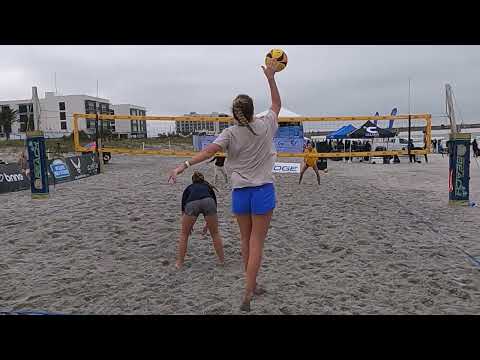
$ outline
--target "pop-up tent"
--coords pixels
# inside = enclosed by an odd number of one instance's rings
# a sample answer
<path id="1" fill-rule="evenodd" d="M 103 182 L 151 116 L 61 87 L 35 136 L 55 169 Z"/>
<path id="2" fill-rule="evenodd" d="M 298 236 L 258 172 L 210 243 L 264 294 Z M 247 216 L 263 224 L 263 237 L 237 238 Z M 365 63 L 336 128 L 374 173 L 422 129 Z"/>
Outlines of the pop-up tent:
<path id="1" fill-rule="evenodd" d="M 280 110 L 278 117 L 300 117 L 301 115 L 295 113 L 283 107 Z M 267 114 L 269 110 L 264 111 L 256 115 L 257 117 L 261 117 L 266 115 Z"/>
<path id="2" fill-rule="evenodd" d="M 357 128 L 350 124 L 348 125 L 342 126 L 342 127 L 330 133 L 325 137 L 328 139 L 344 139 L 348 137 L 348 134 L 356 130 L 357 130 Z"/>
<path id="3" fill-rule="evenodd" d="M 388 129 L 384 129 L 379 127 L 369 120 L 358 129 L 348 134 L 348 138 L 358 139 L 379 138 L 388 138 L 395 137 L 396 133 L 393 131 Z"/>
<path id="4" fill-rule="evenodd" d="M 369 120 L 358 129 L 348 134 L 349 139 L 372 139 L 372 150 L 373 148 L 373 143 L 375 138 L 391 138 L 396 136 L 396 132 L 392 130 L 378 127 L 376 124 Z"/>

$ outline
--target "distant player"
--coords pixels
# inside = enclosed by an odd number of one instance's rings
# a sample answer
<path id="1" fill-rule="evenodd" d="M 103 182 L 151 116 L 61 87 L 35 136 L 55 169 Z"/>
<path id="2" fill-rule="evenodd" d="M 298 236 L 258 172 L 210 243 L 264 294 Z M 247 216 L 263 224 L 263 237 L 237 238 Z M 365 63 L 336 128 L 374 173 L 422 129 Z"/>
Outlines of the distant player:
<path id="1" fill-rule="evenodd" d="M 315 171 L 317 178 L 318 183 L 320 186 L 320 177 L 317 165 L 317 158 L 313 155 L 317 154 L 317 152 L 313 147 L 311 143 L 312 142 L 309 142 L 304 152 L 306 155 L 304 159 L 304 163 L 302 167 L 300 174 L 299 183 L 300 185 L 304 174 L 306 170 L 310 167 Z"/>
<path id="2" fill-rule="evenodd" d="M 210 159 L 209 163 L 215 161 L 214 174 L 214 185 L 216 185 L 217 181 L 217 177 L 219 172 L 223 174 L 226 183 L 228 184 L 228 177 L 225 170 L 224 166 L 225 160 L 225 156 L 215 156 L 211 161 Z"/>
<path id="3" fill-rule="evenodd" d="M 181 229 L 177 258 L 175 266 L 178 270 L 183 266 L 185 257 L 187 250 L 188 239 L 192 232 L 193 227 L 199 215 L 203 214 L 206 224 L 203 232 L 206 233 L 205 228 L 208 228 L 212 237 L 214 248 L 220 263 L 222 266 L 224 262 L 224 256 L 223 245 L 218 226 L 217 205 L 217 201 L 215 193 L 215 188 L 206 181 L 200 172 L 195 171 L 192 176 L 192 184 L 187 187 L 183 192 L 181 206 L 182 210 Z"/>

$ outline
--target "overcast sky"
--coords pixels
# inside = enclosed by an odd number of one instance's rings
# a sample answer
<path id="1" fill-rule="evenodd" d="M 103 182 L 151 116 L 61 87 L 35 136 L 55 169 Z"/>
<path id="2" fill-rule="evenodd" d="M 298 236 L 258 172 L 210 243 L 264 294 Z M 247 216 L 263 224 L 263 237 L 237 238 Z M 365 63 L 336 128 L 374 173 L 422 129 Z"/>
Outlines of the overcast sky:
<path id="1" fill-rule="evenodd" d="M 480 46 L 288 46 L 276 44 L 261 46 L 0 46 L 0 100 L 26 99 L 31 97 L 31 86 L 38 85 L 40 98 L 47 91 L 54 91 L 54 73 L 56 72 L 58 92 L 64 95 L 75 94 L 96 95 L 96 81 L 99 80 L 99 96 L 110 99 L 114 103 L 130 103 L 145 106 L 150 115 L 184 114 L 193 111 L 201 113 L 228 112 L 231 101 L 238 93 L 246 93 L 254 98 L 257 114 L 269 106 L 268 88 L 260 67 L 268 50 L 275 47 L 284 49 L 290 59 L 286 69 L 276 76 L 284 106 L 297 113 L 307 116 L 353 115 L 386 114 L 394 107 L 398 107 L 400 113 L 408 113 L 408 77 L 412 79 L 411 104 L 412 112 L 425 112 L 436 114 L 444 112 L 445 82 L 451 82 L 460 109 L 459 122 L 480 120 L 480 51 Z"/>

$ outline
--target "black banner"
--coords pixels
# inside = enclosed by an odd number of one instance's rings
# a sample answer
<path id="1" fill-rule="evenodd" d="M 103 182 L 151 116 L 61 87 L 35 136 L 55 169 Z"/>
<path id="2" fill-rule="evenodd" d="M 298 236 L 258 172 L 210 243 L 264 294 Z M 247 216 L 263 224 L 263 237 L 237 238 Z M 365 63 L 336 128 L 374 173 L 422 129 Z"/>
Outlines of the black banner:
<path id="1" fill-rule="evenodd" d="M 52 160 L 48 160 L 48 183 L 51 185 L 75 180 L 99 174 L 98 157 L 95 153 L 63 158 L 57 158 Z M 4 193 L 30 189 L 30 179 L 21 168 L 20 165 L 16 164 L 0 164 L 0 193 Z"/>
<path id="2" fill-rule="evenodd" d="M 75 180 L 98 174 L 99 172 L 98 158 L 97 154 L 92 153 L 90 154 L 86 154 L 79 156 L 75 156 L 67 158 L 66 160 L 70 173 L 71 180 Z"/>
<path id="3" fill-rule="evenodd" d="M 30 181 L 28 177 L 24 173 L 19 165 L 14 163 L 15 164 L 0 164 L 0 193 L 14 192 L 15 191 L 25 190 L 30 188 Z"/>

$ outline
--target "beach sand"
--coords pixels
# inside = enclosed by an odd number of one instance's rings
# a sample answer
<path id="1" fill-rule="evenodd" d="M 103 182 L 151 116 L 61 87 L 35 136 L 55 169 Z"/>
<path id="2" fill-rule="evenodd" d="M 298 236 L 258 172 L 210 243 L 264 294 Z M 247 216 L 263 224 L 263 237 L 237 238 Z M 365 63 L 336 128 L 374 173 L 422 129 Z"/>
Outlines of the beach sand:
<path id="1" fill-rule="evenodd" d="M 307 171 L 300 187 L 297 175 L 276 174 L 276 184 L 278 202 L 266 242 L 264 258 L 258 282 L 268 291 L 253 301 L 251 314 L 480 314 L 480 269 L 461 250 L 480 257 L 480 207 L 448 207 L 448 158 L 432 154 L 429 164 L 409 164 L 404 157 L 401 164 L 377 165 L 329 161 L 329 175 L 322 175 L 319 187 L 312 171 Z M 199 219 L 190 241 L 185 267 L 179 271 L 173 269 L 179 230 L 180 202 L 183 189 L 191 182 L 191 168 L 173 185 L 167 184 L 167 171 L 183 159 L 142 156 L 137 157 L 118 155 L 107 166 L 104 174 L 52 187 L 48 201 L 32 200 L 28 191 L 0 195 L 0 310 L 31 309 L 72 314 L 238 314 L 244 287 L 238 228 L 230 213 L 230 190 L 222 184 L 218 193 L 220 225 L 225 247 L 226 267 L 217 267 L 211 239 L 200 235 L 205 220 Z M 471 200 L 480 202 L 480 168 L 472 158 L 471 173 Z M 213 164 L 195 166 L 212 181 Z"/>

